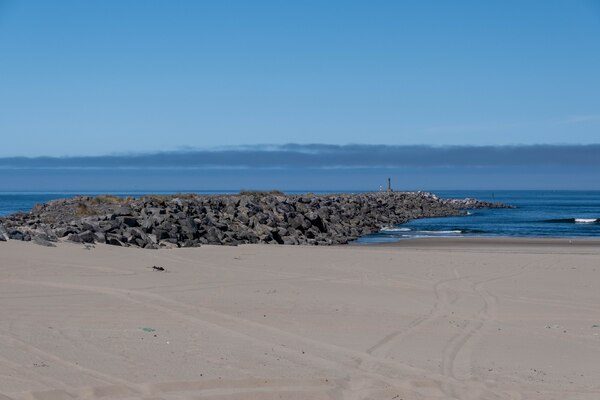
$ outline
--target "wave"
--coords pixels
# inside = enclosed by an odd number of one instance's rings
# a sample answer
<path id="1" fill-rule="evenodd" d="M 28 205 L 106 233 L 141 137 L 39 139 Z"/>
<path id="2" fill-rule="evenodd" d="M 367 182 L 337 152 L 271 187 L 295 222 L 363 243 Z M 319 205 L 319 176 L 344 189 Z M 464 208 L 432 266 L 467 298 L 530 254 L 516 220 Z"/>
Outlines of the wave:
<path id="1" fill-rule="evenodd" d="M 580 218 L 576 218 L 575 221 L 575 223 L 582 223 L 586 224 L 591 223 L 597 223 L 598 221 L 598 219 L 594 219 Z"/>
<path id="2" fill-rule="evenodd" d="M 479 234 L 488 233 L 488 231 L 480 229 L 475 229 L 472 228 L 468 229 L 464 229 L 463 228 L 462 233 L 467 234 Z"/>
<path id="3" fill-rule="evenodd" d="M 437 231 L 425 230 L 416 231 L 417 234 L 459 234 L 464 233 L 460 230 L 443 230 Z"/>
<path id="4" fill-rule="evenodd" d="M 382 228 L 380 232 L 391 236 L 414 237 L 418 235 L 449 235 L 472 234 L 479 234 L 486 233 L 486 230 L 463 228 L 448 229 L 446 230 L 427 230 L 412 229 L 404 227 L 389 227 L 387 228 Z M 398 235 L 398 233 L 402 233 L 402 235 Z"/>
<path id="5" fill-rule="evenodd" d="M 412 230 L 410 228 L 400 227 L 385 227 L 381 229 L 381 232 L 407 232 Z"/>
<path id="6" fill-rule="evenodd" d="M 393 236 L 397 238 L 408 239 L 427 238 L 438 238 L 443 237 L 443 236 L 431 234 L 416 234 L 412 235 L 402 234 L 404 235 L 399 235 Z"/>
<path id="7" fill-rule="evenodd" d="M 567 218 L 565 219 L 550 219 L 542 221 L 542 222 L 549 223 L 574 223 L 576 219 L 572 218 Z"/>
<path id="8" fill-rule="evenodd" d="M 549 223 L 554 223 L 575 224 L 593 224 L 600 223 L 600 220 L 596 218 L 565 218 L 563 219 L 551 219 L 542 221 L 542 222 Z"/>

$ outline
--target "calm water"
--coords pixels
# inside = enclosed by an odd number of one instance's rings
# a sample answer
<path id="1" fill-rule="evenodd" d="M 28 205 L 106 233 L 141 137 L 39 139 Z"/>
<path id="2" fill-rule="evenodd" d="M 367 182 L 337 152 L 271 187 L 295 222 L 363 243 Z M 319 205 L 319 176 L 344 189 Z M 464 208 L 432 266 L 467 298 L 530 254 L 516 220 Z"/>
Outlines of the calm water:
<path id="1" fill-rule="evenodd" d="M 483 200 L 504 202 L 518 207 L 514 209 L 492 209 L 474 210 L 469 216 L 414 220 L 402 225 L 387 228 L 378 233 L 360 239 L 358 243 L 387 242 L 419 237 L 468 236 L 580 237 L 600 237 L 600 191 L 436 191 L 435 193 L 443 197 L 459 198 L 472 197 Z M 55 199 L 75 196 L 79 194 L 90 195 L 99 193 L 77 193 L 69 192 L 45 193 L 29 192 L 0 193 L 0 215 L 5 215 L 19 211 L 29 211 L 34 205 Z M 128 193 L 118 192 L 113 194 L 123 196 L 139 196 L 146 193 L 136 192 Z M 197 193 L 209 194 L 218 192 L 204 191 Z"/>

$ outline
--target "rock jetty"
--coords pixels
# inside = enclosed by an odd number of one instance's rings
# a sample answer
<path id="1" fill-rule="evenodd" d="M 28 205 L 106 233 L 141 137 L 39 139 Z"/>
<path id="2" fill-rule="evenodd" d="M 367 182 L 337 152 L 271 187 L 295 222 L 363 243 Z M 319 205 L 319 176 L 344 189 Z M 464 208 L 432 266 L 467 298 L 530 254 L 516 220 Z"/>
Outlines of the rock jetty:
<path id="1" fill-rule="evenodd" d="M 38 244 L 52 246 L 54 242 L 65 240 L 83 243 L 103 243 L 120 246 L 130 246 L 153 249 L 164 247 L 196 247 L 204 244 L 229 245 L 252 243 L 323 245 L 345 244 L 361 236 L 376 232 L 384 227 L 404 223 L 411 219 L 465 214 L 464 209 L 508 207 L 501 204 L 484 202 L 473 199 L 442 199 L 431 193 L 413 192 L 381 192 L 354 194 L 302 195 L 288 195 L 278 192 L 243 192 L 238 195 L 193 195 L 147 196 L 139 198 L 121 198 L 112 196 L 78 197 L 58 200 L 35 206 L 31 212 L 14 214 L 0 219 L 0 240 L 13 240 L 34 241 Z"/>

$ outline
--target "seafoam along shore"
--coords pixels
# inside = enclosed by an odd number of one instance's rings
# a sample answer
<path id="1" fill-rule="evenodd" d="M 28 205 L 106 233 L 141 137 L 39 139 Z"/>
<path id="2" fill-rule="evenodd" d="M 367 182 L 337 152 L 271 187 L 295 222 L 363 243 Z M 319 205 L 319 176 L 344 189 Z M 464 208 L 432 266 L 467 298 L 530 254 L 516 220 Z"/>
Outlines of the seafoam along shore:
<path id="1" fill-rule="evenodd" d="M 231 245 L 254 243 L 325 245 L 345 244 L 361 236 L 375 232 L 384 227 L 404 223 L 411 219 L 465 214 L 465 209 L 492 207 L 509 207 L 503 204 L 484 202 L 473 199 L 443 199 L 427 192 L 379 192 L 354 194 L 306 195 L 287 195 L 280 192 L 243 192 L 238 195 L 193 195 L 147 196 L 139 198 L 122 198 L 111 196 L 79 197 L 58 200 L 36 206 L 30 213 L 19 213 L 0 219 L 0 240 L 22 240 L 50 246 L 61 240 L 85 243 L 104 243 L 120 246 L 131 246 L 154 249 L 162 247 L 197 247 L 204 244 Z"/>

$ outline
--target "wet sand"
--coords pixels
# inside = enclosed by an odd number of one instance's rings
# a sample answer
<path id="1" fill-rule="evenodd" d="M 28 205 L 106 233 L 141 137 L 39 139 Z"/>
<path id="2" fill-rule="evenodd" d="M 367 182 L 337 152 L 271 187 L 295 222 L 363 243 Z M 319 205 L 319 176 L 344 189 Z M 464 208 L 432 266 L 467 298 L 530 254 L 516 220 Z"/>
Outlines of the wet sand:
<path id="1" fill-rule="evenodd" d="M 192 249 L 146 250 L 99 245 L 90 249 L 68 242 L 52 249 L 18 241 L 0 244 L 0 399 L 365 399 L 600 399 L 600 241 L 493 239 L 416 239 L 392 245 L 321 247 L 253 245 L 234 247 L 208 246 Z M 153 266 L 165 267 L 165 271 L 154 271 Z"/>

